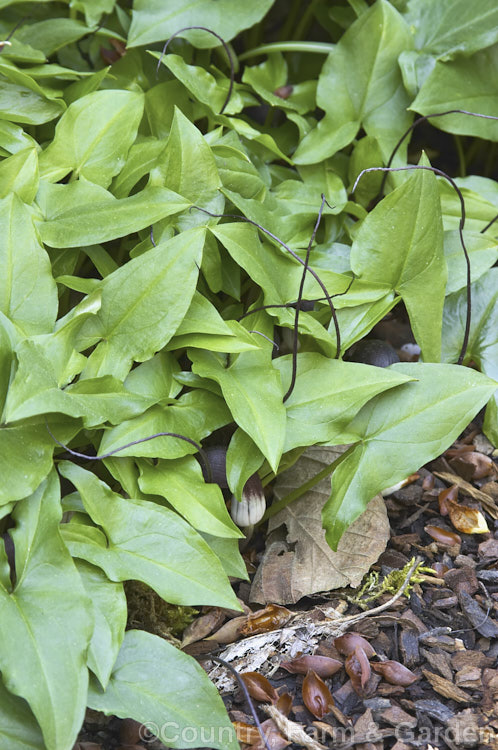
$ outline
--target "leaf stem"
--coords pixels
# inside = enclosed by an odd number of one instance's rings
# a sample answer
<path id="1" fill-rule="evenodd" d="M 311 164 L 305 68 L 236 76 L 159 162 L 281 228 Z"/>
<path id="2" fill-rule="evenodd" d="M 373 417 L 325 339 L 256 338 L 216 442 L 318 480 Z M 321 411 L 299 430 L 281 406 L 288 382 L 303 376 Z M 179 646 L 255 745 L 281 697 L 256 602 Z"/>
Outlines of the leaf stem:
<path id="1" fill-rule="evenodd" d="M 356 444 L 353 444 L 342 454 L 329 465 L 302 485 L 289 493 L 279 500 L 273 503 L 266 511 L 258 525 L 263 523 L 278 513 L 294 501 L 298 499 L 320 482 L 331 474 L 337 467 L 352 451 Z"/>
<path id="2" fill-rule="evenodd" d="M 312 245 L 319 227 L 325 204 L 329 205 L 325 197 L 322 193 L 321 198 L 321 203 L 316 222 L 307 247 L 303 270 L 298 293 L 295 310 L 295 317 L 293 337 L 292 358 L 292 371 L 290 384 L 286 393 L 283 398 L 284 404 L 291 395 L 295 385 L 297 374 L 297 357 L 298 345 L 299 323 L 299 316 L 302 300 L 306 275 L 309 265 L 309 259 Z"/>
<path id="3" fill-rule="evenodd" d="M 319 42 L 287 41 L 264 44 L 247 51 L 238 56 L 240 61 L 264 54 L 270 54 L 273 52 L 298 52 L 320 54 L 328 55 L 335 48 L 334 44 Z"/>
<path id="4" fill-rule="evenodd" d="M 100 461 L 110 457 L 125 449 L 161 437 L 173 437 L 184 441 L 190 444 L 196 448 L 203 462 L 206 473 L 208 483 L 212 483 L 212 477 L 211 466 L 206 454 L 198 443 L 189 437 L 177 433 L 169 432 L 159 432 L 149 436 L 132 441 L 106 453 L 98 455 L 85 454 L 71 449 L 65 444 L 58 440 L 52 432 L 46 420 L 45 421 L 46 429 L 54 441 L 71 455 L 86 460 L 91 460 Z"/>
<path id="5" fill-rule="evenodd" d="M 209 211 L 199 206 L 193 205 L 188 210 L 196 209 L 212 217 L 219 218 L 226 218 L 239 219 L 254 226 L 278 243 L 282 247 L 289 252 L 290 255 L 302 265 L 306 267 L 306 262 L 284 242 L 274 234 L 256 222 L 242 215 L 232 214 L 217 214 Z M 308 266 L 307 270 L 315 279 L 324 293 L 326 299 L 331 311 L 335 329 L 336 339 L 336 358 L 340 359 L 341 339 L 339 325 L 335 308 L 330 295 L 325 285 L 319 276 L 312 268 Z"/>
<path id="6" fill-rule="evenodd" d="M 306 10 L 302 15 L 300 20 L 292 36 L 295 40 L 299 40 L 304 36 L 309 26 L 312 21 L 312 17 L 315 9 L 318 4 L 322 0 L 311 0 L 310 4 Z"/>
<path id="7" fill-rule="evenodd" d="M 388 161 L 385 167 L 390 167 L 393 161 L 395 155 L 405 139 L 419 124 L 432 118 L 441 117 L 453 114 L 463 114 L 469 116 L 485 119 L 498 120 L 498 116 L 486 115 L 461 109 L 453 109 L 446 111 L 426 115 L 418 118 L 408 127 L 395 146 L 392 151 Z M 387 173 L 382 180 L 378 195 L 381 197 L 384 191 Z"/>

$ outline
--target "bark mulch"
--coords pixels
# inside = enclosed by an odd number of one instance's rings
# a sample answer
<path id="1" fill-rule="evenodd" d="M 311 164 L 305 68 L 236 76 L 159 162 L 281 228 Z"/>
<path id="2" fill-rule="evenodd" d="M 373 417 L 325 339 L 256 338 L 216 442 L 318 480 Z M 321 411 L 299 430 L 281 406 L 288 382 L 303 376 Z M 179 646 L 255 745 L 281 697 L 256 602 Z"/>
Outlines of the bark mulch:
<path id="1" fill-rule="evenodd" d="M 403 665 L 418 678 L 407 685 L 397 666 L 390 682 L 376 670 L 361 672 L 361 666 L 342 668 L 324 682 L 333 697 L 333 705 L 326 702 L 322 689 L 304 685 L 305 674 L 292 674 L 280 667 L 278 648 L 259 670 L 280 696 L 286 693 L 291 697 L 278 702 L 281 713 L 267 701 L 253 701 L 260 720 L 267 731 L 267 743 L 271 750 L 326 747 L 341 750 L 352 748 L 359 750 L 462 749 L 498 750 L 498 486 L 496 466 L 480 477 L 494 449 L 472 424 L 454 447 L 419 472 L 419 479 L 385 498 L 391 527 L 391 541 L 373 569 L 378 572 L 380 581 L 394 570 L 406 570 L 415 555 L 431 570 L 379 614 L 361 618 L 348 629 L 366 638 L 377 654 L 369 660 L 372 665 L 388 660 Z M 165 748 L 157 739 L 141 740 L 138 723 L 107 718 L 90 711 L 75 750 L 98 750 L 118 747 L 126 750 L 146 746 L 154 750 Z M 441 491 L 455 484 L 459 485 L 458 504 L 481 510 L 490 529 L 489 533 L 469 534 L 458 531 L 438 505 Z M 248 741 L 252 750 L 264 748 L 242 690 L 236 685 L 223 697 L 232 720 L 238 724 L 240 738 Z M 363 613 L 353 600 L 356 592 L 351 588 L 313 597 L 295 606 L 294 611 L 308 610 L 315 618 L 332 607 L 346 616 Z M 334 636 L 328 636 L 325 629 L 312 652 L 345 662 L 345 656 L 337 650 Z M 212 642 L 197 641 L 185 649 L 205 659 L 207 650 L 217 654 Z M 425 530 L 430 525 L 451 533 L 435 540 Z M 368 604 L 369 609 L 390 601 L 393 593 L 386 593 Z M 241 599 L 247 596 L 248 586 L 244 582 L 237 587 Z M 306 628 L 303 624 L 303 653 L 306 649 Z M 254 559 L 258 554 L 249 548 L 245 553 Z M 304 704 L 304 698 L 314 709 L 313 714 Z"/>

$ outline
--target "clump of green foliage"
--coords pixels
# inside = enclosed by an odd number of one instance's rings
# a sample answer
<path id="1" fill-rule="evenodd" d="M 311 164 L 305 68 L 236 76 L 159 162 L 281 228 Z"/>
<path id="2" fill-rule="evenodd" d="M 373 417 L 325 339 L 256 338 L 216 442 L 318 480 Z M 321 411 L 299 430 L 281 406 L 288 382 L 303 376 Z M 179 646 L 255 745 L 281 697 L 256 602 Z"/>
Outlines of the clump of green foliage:
<path id="1" fill-rule="evenodd" d="M 323 508 L 323 523 L 331 547 L 377 492 L 393 485 L 447 448 L 479 410 L 486 405 L 485 432 L 496 444 L 498 405 L 495 394 L 498 371 L 497 238 L 498 184 L 490 176 L 496 161 L 498 98 L 494 86 L 498 64 L 498 9 L 495 0 L 481 0 L 477 7 L 466 0 L 307 0 L 250 0 L 200 0 L 193 5 L 168 0 L 92 0 L 3 3 L 0 36 L 0 512 L 0 744 L 10 749 L 71 750 L 87 707 L 179 729 L 173 747 L 199 747 L 201 728 L 213 728 L 212 748 L 238 747 L 221 700 L 198 663 L 163 639 L 140 628 L 128 630 L 124 581 L 139 581 L 172 605 L 239 607 L 227 578 L 247 575 L 238 548 L 239 531 L 228 514 L 219 486 L 205 482 L 195 454 L 206 437 L 232 424 L 227 457 L 228 483 L 238 499 L 249 475 L 276 475 L 310 444 L 351 444 L 332 474 L 330 498 Z M 459 108 L 489 116 L 485 119 L 456 113 L 432 118 L 425 131 L 444 151 L 456 147 L 457 161 L 435 165 L 451 172 L 459 191 L 429 169 L 390 173 L 380 197 L 382 174 L 368 171 L 350 193 L 361 170 L 385 165 L 413 118 Z M 423 360 L 380 368 L 343 360 L 343 354 L 392 310 L 404 304 Z M 430 166 L 415 129 L 396 152 L 392 166 Z M 461 245 L 461 194 L 466 204 L 464 239 L 470 260 L 471 326 L 467 269 Z M 283 339 L 296 326 L 289 350 L 275 350 L 276 328 Z M 163 42 L 183 28 L 162 56 Z M 313 234 L 320 207 L 323 221 Z"/>

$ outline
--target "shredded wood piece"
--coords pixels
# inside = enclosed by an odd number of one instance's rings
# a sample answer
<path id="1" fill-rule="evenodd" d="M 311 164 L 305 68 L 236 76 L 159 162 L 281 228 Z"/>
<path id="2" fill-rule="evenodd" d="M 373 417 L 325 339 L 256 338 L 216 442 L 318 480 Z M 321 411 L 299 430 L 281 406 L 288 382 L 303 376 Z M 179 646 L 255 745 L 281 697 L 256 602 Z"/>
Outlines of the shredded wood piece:
<path id="1" fill-rule="evenodd" d="M 316 741 L 305 732 L 301 725 L 288 719 L 273 705 L 262 705 L 261 708 L 274 722 L 283 736 L 288 740 L 310 750 L 327 750 L 327 748 Z"/>

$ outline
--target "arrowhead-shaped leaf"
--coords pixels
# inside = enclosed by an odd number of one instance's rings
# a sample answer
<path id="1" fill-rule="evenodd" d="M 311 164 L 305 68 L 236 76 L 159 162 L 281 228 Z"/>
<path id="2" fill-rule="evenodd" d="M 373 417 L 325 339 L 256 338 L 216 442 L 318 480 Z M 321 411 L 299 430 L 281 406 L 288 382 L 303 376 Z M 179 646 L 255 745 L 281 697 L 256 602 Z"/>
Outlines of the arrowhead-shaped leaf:
<path id="1" fill-rule="evenodd" d="M 405 383 L 394 390 L 378 395 L 364 407 L 350 424 L 349 429 L 361 437 L 361 441 L 350 449 L 332 475 L 332 493 L 323 510 L 323 522 L 328 542 L 334 550 L 342 534 L 363 511 L 370 499 L 382 490 L 397 483 L 432 459 L 440 455 L 458 436 L 493 393 L 496 383 L 483 375 L 465 367 L 442 364 L 400 363 L 389 368 L 394 372 L 416 378 L 416 382 Z"/>
<path id="2" fill-rule="evenodd" d="M 109 241 L 139 231 L 163 218 L 182 211 L 189 206 L 189 202 L 173 191 L 159 187 L 148 187 L 134 195 L 126 198 L 116 199 L 110 193 L 102 200 L 103 196 L 91 202 L 73 205 L 68 209 L 60 212 L 54 218 L 39 225 L 40 234 L 45 244 L 57 248 L 66 248 L 83 246 Z"/>
<path id="3" fill-rule="evenodd" d="M 135 91 L 112 89 L 89 93 L 72 103 L 57 123 L 55 137 L 48 147 L 40 156 L 40 173 L 43 178 L 56 182 L 71 172 L 104 187 L 109 185 L 114 175 L 118 174 L 124 164 L 129 149 L 136 137 L 144 106 L 144 95 Z"/>
<path id="4" fill-rule="evenodd" d="M 101 308 L 96 316 L 85 324 L 79 337 L 83 342 L 86 334 L 90 343 L 94 343 L 96 335 L 104 339 L 95 352 L 98 370 L 91 375 L 114 374 L 118 377 L 127 374 L 133 360 L 144 361 L 150 358 L 170 340 L 187 312 L 195 290 L 205 234 L 205 230 L 201 228 L 183 232 L 125 264 L 105 278 L 102 283 L 102 301 Z"/>
<path id="5" fill-rule="evenodd" d="M 364 404 L 379 393 L 406 382 L 409 378 L 388 368 L 383 368 L 350 362 L 345 362 L 327 358 L 317 353 L 306 352 L 298 355 L 296 383 L 291 395 L 286 402 L 287 418 L 285 452 L 299 446 L 312 445 L 323 443 L 334 445 L 355 442 L 357 436 L 349 431 L 348 424 Z M 275 359 L 274 365 L 280 371 L 284 385 L 290 383 L 291 369 L 291 355 Z"/>
<path id="6" fill-rule="evenodd" d="M 102 568 L 112 581 L 121 581 L 129 579 L 139 580 L 150 586 L 166 601 L 177 604 L 207 604 L 238 608 L 237 602 L 219 561 L 201 537 L 176 513 L 156 503 L 124 498 L 116 494 L 93 474 L 69 462 L 62 462 L 60 472 L 77 487 L 87 511 L 96 525 L 102 527 L 108 539 L 98 530 L 77 523 L 68 525 L 64 532 L 64 538 L 72 554 Z M 99 533 L 85 536 L 84 531 L 88 528 Z"/>
<path id="7" fill-rule="evenodd" d="M 174 509 L 188 521 L 197 530 L 216 536 L 231 538 L 238 538 L 244 536 L 233 522 L 227 510 L 220 487 L 214 483 L 205 483 L 199 464 L 191 455 L 174 460 L 160 461 L 156 466 L 142 460 L 139 464 L 140 471 L 139 488 L 145 493 L 164 497 Z"/>
<path id="8" fill-rule="evenodd" d="M 97 677 L 101 685 L 105 688 L 110 678 L 111 673 L 124 637 L 127 618 L 127 602 L 122 583 L 111 582 L 101 569 L 82 560 L 74 560 L 85 590 L 91 602 L 94 622 L 93 631 L 88 652 L 88 666 Z"/>
<path id="9" fill-rule="evenodd" d="M 472 301 L 472 313 L 469 340 L 465 362 L 474 361 L 485 374 L 498 381 L 498 268 L 491 268 L 483 277 L 473 284 L 471 289 Z M 445 304 L 443 322 L 443 361 L 454 362 L 458 359 L 465 331 L 467 306 L 466 289 L 448 296 Z M 498 444 L 498 394 L 494 393 L 487 407 L 484 425 L 484 432 L 494 444 Z"/>
<path id="10" fill-rule="evenodd" d="M 24 204 L 14 193 L 0 201 L 0 223 L 2 230 L 0 237 L 0 311 L 15 324 L 24 335 L 44 333 L 52 331 L 57 313 L 57 292 L 48 256 L 39 240 L 33 224 L 32 216 Z"/>
<path id="11" fill-rule="evenodd" d="M 253 0 L 244 6 L 240 5 L 235 13 L 232 0 L 199 0 L 178 6 L 177 0 L 136 0 L 133 7 L 132 23 L 127 44 L 132 47 L 166 39 L 181 29 L 190 26 L 204 26 L 214 30 L 226 41 L 230 40 L 242 30 L 252 26 L 263 17 L 275 0 Z M 184 33 L 185 37 L 198 47 L 214 47 L 219 45 L 219 41 L 211 35 L 201 31 L 192 30 Z"/>
<path id="12" fill-rule="evenodd" d="M 271 366 L 269 351 L 242 352 L 229 367 L 225 367 L 219 357 L 206 351 L 191 350 L 189 355 L 192 360 L 192 371 L 198 375 L 212 379 L 220 385 L 228 406 L 238 425 L 253 439 L 269 462 L 272 469 L 276 471 L 283 451 L 285 434 L 285 408 L 282 402 L 283 396 L 280 373 Z"/>
<path id="13" fill-rule="evenodd" d="M 12 591 L 0 582 L 0 600 L 2 611 L 0 622 L 0 669 L 7 689 L 27 700 L 42 729 L 47 750 L 65 750 L 73 744 L 83 721 L 86 703 L 88 679 L 86 655 L 92 629 L 91 606 L 73 562 L 59 534 L 59 525 L 62 514 L 57 476 L 54 471 L 33 495 L 19 502 L 12 514 L 17 526 L 10 532 L 15 548 L 17 581 Z"/>
<path id="14" fill-rule="evenodd" d="M 164 639 L 143 631 L 132 630 L 127 632 L 107 689 L 103 691 L 94 679 L 91 683 L 88 700 L 91 708 L 123 718 L 132 718 L 146 725 L 162 741 L 172 748 L 194 748 L 204 745 L 222 750 L 238 750 L 239 744 L 219 694 L 200 665 L 191 657 L 168 643 Z"/>
<path id="15" fill-rule="evenodd" d="M 380 283 L 389 283 L 392 289 L 403 297 L 416 339 L 420 346 L 425 361 L 440 362 L 442 313 L 447 274 L 443 251 L 443 237 L 441 212 L 437 182 L 434 174 L 426 169 L 414 171 L 402 185 L 384 198 L 365 218 L 356 235 L 351 252 L 351 268 L 362 279 Z"/>
<path id="16" fill-rule="evenodd" d="M 397 60 L 400 53 L 412 46 L 410 31 L 405 21 L 391 3 L 379 0 L 361 14 L 349 27 L 328 57 L 320 74 L 317 91 L 317 105 L 327 113 L 315 129 L 303 138 L 294 156 L 297 164 L 308 164 L 322 161 L 351 142 L 362 124 L 366 133 L 377 138 L 380 146 L 386 157 L 400 136 L 410 123 L 410 115 L 405 111 L 410 101 L 403 87 Z"/>

